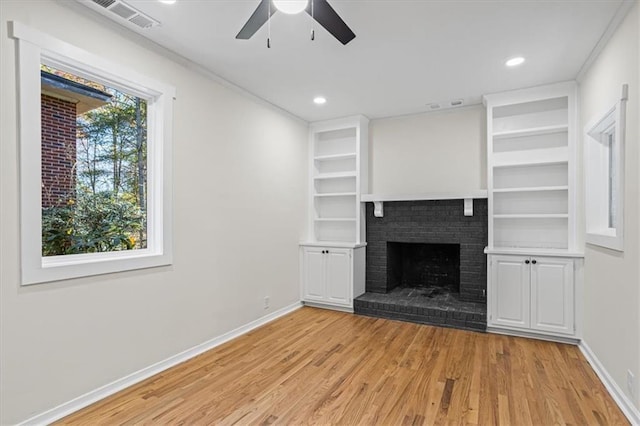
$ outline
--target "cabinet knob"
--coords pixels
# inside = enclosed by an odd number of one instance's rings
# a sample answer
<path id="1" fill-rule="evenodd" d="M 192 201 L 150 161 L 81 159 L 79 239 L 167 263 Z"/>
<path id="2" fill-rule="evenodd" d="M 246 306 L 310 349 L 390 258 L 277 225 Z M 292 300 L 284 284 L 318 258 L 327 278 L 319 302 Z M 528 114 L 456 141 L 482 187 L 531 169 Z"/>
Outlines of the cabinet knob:
<path id="1" fill-rule="evenodd" d="M 536 259 L 532 260 L 532 264 L 536 264 L 538 262 L 535 260 Z"/>
<path id="2" fill-rule="evenodd" d="M 530 262 L 531 261 L 527 259 L 526 261 L 525 259 L 525 264 L 529 264 Z"/>

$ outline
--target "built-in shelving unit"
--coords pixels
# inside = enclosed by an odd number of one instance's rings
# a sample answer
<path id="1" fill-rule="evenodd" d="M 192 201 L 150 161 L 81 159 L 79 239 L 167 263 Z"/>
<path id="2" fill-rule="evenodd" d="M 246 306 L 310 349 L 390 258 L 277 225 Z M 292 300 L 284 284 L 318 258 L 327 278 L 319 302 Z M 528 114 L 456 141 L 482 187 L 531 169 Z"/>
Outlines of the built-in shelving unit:
<path id="1" fill-rule="evenodd" d="M 579 308 L 575 301 L 581 290 L 581 254 L 576 246 L 575 159 L 576 118 L 576 83 L 570 82 L 485 96 L 484 101 L 487 107 L 488 197 L 489 244 L 485 251 L 488 256 L 488 283 L 487 288 L 488 330 L 515 334 L 573 341 L 580 336 Z"/>
<path id="2" fill-rule="evenodd" d="M 367 192 L 368 177 L 367 172 L 368 120 L 360 115 L 343 119 L 312 123 L 310 127 L 309 228 L 309 239 L 301 244 L 300 256 L 301 268 L 301 297 L 304 304 L 353 312 L 353 299 L 365 292 L 364 207 L 360 201 L 361 194 Z"/>
<path id="3" fill-rule="evenodd" d="M 570 83 L 484 96 L 488 115 L 488 150 L 489 248 L 514 248 L 561 249 L 567 250 L 575 248 L 575 179 L 574 175 L 575 161 L 575 85 Z"/>
<path id="4" fill-rule="evenodd" d="M 312 241 L 321 242 L 343 242 L 358 243 L 363 242 L 364 218 L 360 201 L 361 192 L 365 192 L 368 179 L 366 173 L 367 167 L 366 154 L 368 135 L 368 120 L 360 116 L 343 119 L 313 123 L 310 130 L 311 169 L 310 184 L 310 236 Z"/>

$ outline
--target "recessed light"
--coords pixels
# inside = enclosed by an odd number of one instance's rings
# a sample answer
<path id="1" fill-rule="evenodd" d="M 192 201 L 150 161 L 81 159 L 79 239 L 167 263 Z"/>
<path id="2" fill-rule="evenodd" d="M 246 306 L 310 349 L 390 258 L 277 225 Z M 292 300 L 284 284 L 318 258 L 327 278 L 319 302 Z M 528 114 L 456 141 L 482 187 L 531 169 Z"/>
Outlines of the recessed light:
<path id="1" fill-rule="evenodd" d="M 172 4 L 176 3 L 176 0 L 157 0 L 160 2 L 166 4 Z"/>
<path id="2" fill-rule="evenodd" d="M 525 62 L 525 58 L 523 57 L 515 57 L 506 61 L 505 65 L 509 67 L 512 67 L 517 66 Z"/>
<path id="3" fill-rule="evenodd" d="M 326 98 L 322 97 L 323 96 L 318 96 L 313 99 L 313 102 L 318 105 L 322 105 L 326 103 L 327 102 Z"/>
<path id="4" fill-rule="evenodd" d="M 306 9 L 308 4 L 308 0 L 274 0 L 273 3 L 276 8 L 280 11 L 287 14 L 296 14 L 301 12 Z"/>

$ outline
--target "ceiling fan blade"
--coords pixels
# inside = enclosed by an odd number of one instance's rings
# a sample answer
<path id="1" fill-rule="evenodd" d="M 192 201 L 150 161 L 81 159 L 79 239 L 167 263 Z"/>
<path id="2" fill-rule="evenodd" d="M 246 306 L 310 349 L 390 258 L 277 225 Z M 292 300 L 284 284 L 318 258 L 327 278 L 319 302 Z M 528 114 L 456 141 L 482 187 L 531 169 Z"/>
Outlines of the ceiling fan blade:
<path id="1" fill-rule="evenodd" d="M 326 0 L 313 0 L 313 16 L 311 3 L 307 6 L 306 11 L 309 15 L 312 15 L 315 20 L 344 45 L 348 43 L 356 37 L 354 33 L 340 17 Z"/>
<path id="2" fill-rule="evenodd" d="M 237 35 L 235 39 L 250 39 L 268 20 L 276 11 L 276 7 L 269 7 L 270 0 L 262 0 L 249 19 Z M 269 8 L 270 10 L 271 13 L 269 15 Z"/>

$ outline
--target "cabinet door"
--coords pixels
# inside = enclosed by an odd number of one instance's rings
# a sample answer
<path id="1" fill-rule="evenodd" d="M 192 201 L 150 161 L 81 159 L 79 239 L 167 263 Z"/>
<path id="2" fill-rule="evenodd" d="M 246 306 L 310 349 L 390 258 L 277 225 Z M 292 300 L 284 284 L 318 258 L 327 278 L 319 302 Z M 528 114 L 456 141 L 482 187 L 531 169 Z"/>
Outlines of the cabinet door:
<path id="1" fill-rule="evenodd" d="M 567 334 L 574 334 L 574 292 L 573 261 L 569 259 L 541 258 L 534 257 L 531 266 L 531 328 L 539 330 Z"/>
<path id="2" fill-rule="evenodd" d="M 350 291 L 352 279 L 351 274 L 351 261 L 350 250 L 346 249 L 331 249 L 331 247 L 325 255 L 327 260 L 326 276 L 327 296 L 327 300 L 331 302 L 351 306 L 351 291 Z"/>
<path id="3" fill-rule="evenodd" d="M 326 254 L 323 253 L 324 249 L 323 248 L 303 248 L 303 266 L 304 270 L 303 279 L 303 293 L 305 300 L 320 301 L 324 300 L 326 295 L 325 278 L 325 258 Z"/>
<path id="4" fill-rule="evenodd" d="M 530 288 L 529 265 L 525 262 L 530 258 L 521 256 L 491 256 L 491 276 L 490 287 L 491 309 L 489 323 L 491 325 L 521 328 L 530 328 L 530 298 L 529 294 Z"/>

